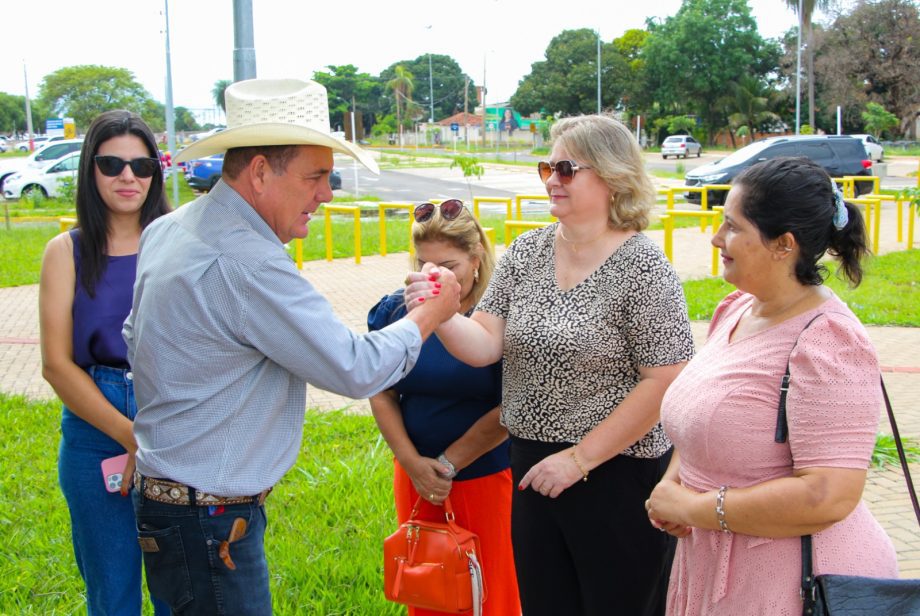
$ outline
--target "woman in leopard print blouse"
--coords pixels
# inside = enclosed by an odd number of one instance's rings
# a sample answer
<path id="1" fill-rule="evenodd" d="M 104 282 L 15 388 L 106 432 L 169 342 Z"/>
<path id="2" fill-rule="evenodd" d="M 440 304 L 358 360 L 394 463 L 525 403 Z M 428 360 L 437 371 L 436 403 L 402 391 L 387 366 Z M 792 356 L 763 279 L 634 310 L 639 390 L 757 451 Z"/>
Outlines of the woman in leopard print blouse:
<path id="1" fill-rule="evenodd" d="M 502 420 L 511 434 L 512 473 L 518 489 L 513 500 L 512 537 L 523 611 L 528 616 L 548 614 L 662 614 L 674 539 L 649 527 L 643 503 L 667 466 L 671 447 L 659 424 L 659 406 L 665 390 L 692 355 L 693 343 L 680 281 L 660 249 L 640 232 L 646 227 L 655 192 L 644 170 L 643 154 L 627 128 L 607 116 L 565 118 L 554 125 L 552 159 L 537 166 L 551 200 L 550 211 L 560 222 L 523 235 L 504 253 L 486 293 L 471 318 L 456 315 L 436 331 L 450 353 L 471 365 L 487 365 L 504 357 Z M 411 308 L 430 291 L 419 275 L 406 298 Z"/>

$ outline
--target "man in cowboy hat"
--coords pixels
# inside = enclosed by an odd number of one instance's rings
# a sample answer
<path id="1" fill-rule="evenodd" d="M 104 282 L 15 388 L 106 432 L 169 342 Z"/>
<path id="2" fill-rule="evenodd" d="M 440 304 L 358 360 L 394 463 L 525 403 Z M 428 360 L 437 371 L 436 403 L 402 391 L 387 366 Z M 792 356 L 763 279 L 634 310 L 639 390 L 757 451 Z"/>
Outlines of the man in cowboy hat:
<path id="1" fill-rule="evenodd" d="M 378 332 L 357 336 L 335 317 L 327 301 L 298 273 L 283 244 L 307 236 L 309 220 L 319 205 L 333 199 L 329 183 L 334 151 L 353 156 L 373 172 L 380 172 L 368 153 L 330 134 L 326 89 L 316 82 L 256 79 L 232 84 L 226 91 L 227 129 L 192 145 L 176 157 L 179 161 L 226 151 L 221 181 L 206 195 L 153 223 L 142 233 L 133 306 L 123 330 L 133 371 L 138 410 L 134 426 L 137 444 L 134 500 L 150 592 L 179 613 L 270 614 L 271 602 L 263 540 L 265 525 L 263 499 L 294 462 L 300 445 L 307 383 L 354 398 L 364 398 L 394 384 L 414 366 L 422 341 L 459 309 L 459 284 L 445 271 L 440 295 L 432 297 L 401 322 Z"/>

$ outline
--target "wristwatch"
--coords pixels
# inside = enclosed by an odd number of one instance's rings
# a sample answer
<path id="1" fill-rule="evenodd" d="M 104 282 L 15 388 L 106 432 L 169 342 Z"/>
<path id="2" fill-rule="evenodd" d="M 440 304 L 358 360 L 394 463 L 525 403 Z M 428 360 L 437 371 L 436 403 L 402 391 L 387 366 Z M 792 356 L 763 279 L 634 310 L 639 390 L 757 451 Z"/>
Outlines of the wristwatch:
<path id="1" fill-rule="evenodd" d="M 457 475 L 457 471 L 454 466 L 447 458 L 443 452 L 437 457 L 437 461 L 449 470 L 445 473 L 441 473 L 442 476 L 447 479 L 453 479 Z"/>

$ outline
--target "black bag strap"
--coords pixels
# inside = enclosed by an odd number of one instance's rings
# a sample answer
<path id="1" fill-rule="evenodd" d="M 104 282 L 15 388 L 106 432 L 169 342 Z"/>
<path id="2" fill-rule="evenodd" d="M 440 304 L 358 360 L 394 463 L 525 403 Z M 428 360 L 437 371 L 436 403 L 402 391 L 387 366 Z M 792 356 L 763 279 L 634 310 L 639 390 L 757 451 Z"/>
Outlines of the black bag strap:
<path id="1" fill-rule="evenodd" d="M 813 551 L 811 535 L 801 536 L 802 566 L 800 595 L 803 601 L 803 616 L 813 616 L 817 597 L 816 583 L 813 573 Z M 912 479 L 903 445 L 884 381 L 880 374 L 880 384 L 888 417 L 908 491 L 918 523 L 920 525 L 920 506 Z M 792 347 L 780 388 L 780 395 L 777 421 L 774 439 L 776 443 L 785 443 L 788 439 L 788 423 L 786 409 L 788 391 L 791 378 L 790 368 L 791 356 L 799 339 L 798 337 Z M 805 326 L 799 336 L 819 317 L 827 313 L 821 313 L 810 320 Z"/>

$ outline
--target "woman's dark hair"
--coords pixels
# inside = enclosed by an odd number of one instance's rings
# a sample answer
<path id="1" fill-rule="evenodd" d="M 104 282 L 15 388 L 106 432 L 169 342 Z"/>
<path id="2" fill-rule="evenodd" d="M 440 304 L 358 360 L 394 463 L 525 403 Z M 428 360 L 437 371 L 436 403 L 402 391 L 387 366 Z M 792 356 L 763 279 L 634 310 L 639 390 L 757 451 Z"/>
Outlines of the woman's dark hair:
<path id="1" fill-rule="evenodd" d="M 807 158 L 780 157 L 758 163 L 750 167 L 734 179 L 733 185 L 744 187 L 741 193 L 742 214 L 756 226 L 764 240 L 773 240 L 788 232 L 792 234 L 801 249 L 794 269 L 797 280 L 803 285 L 821 285 L 829 274 L 827 268 L 818 262 L 826 252 L 840 261 L 840 272 L 854 288 L 860 284 L 863 274 L 861 261 L 869 252 L 865 228 L 860 210 L 852 204 L 844 203 L 848 217 L 847 223 L 839 230 L 834 223 L 836 209 L 835 190 L 831 179 L 822 167 Z"/>
<path id="2" fill-rule="evenodd" d="M 77 184 L 76 207 L 81 260 L 81 272 L 80 281 L 91 297 L 95 296 L 95 285 L 104 274 L 107 264 L 107 237 L 109 217 L 109 210 L 99 193 L 95 178 L 95 163 L 94 158 L 102 144 L 112 138 L 124 135 L 134 135 L 144 143 L 150 156 L 159 160 L 159 153 L 153 133 L 140 116 L 125 110 L 111 110 L 96 116 L 86 135 L 81 152 Z M 165 195 L 163 172 L 152 175 L 149 191 L 140 211 L 140 224 L 142 229 L 158 217 L 169 212 L 170 208 Z"/>

